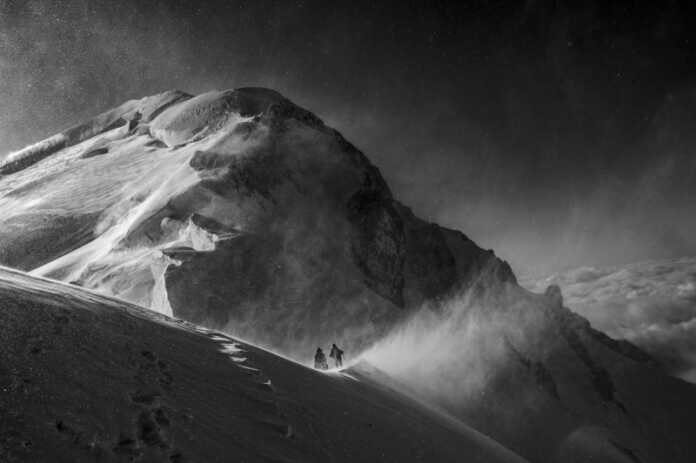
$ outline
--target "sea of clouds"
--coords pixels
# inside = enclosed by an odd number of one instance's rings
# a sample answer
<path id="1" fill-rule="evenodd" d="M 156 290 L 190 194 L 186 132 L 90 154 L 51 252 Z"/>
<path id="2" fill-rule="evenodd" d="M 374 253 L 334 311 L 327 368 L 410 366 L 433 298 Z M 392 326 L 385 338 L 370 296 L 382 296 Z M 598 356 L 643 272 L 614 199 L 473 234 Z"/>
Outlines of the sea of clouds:
<path id="1" fill-rule="evenodd" d="M 649 261 L 612 268 L 602 268 L 584 267 L 540 279 L 529 279 L 521 281 L 524 286 L 535 292 L 543 291 L 549 284 L 557 284 L 562 289 L 565 305 L 588 319 L 593 326 L 613 337 L 629 340 L 653 355 L 672 374 L 696 383 L 696 257 L 657 261 Z"/>

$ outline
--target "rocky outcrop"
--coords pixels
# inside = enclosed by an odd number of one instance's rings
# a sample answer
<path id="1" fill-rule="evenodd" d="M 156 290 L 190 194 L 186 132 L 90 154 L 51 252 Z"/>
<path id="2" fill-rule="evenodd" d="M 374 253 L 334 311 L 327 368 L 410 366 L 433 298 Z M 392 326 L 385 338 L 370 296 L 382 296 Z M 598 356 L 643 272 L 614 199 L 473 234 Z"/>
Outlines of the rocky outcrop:
<path id="1" fill-rule="evenodd" d="M 396 211 L 392 199 L 383 197 L 383 192 L 373 189 L 363 189 L 352 195 L 347 206 L 350 225 L 350 247 L 352 259 L 363 275 L 363 281 L 372 290 L 400 307 L 404 307 L 404 263 L 406 255 L 404 222 Z"/>

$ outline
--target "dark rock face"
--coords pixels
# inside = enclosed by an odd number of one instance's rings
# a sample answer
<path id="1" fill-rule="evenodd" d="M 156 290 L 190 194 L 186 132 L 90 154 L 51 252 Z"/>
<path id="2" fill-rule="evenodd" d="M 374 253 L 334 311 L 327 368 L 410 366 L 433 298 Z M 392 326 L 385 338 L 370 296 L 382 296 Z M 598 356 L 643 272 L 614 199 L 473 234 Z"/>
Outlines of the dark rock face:
<path id="1" fill-rule="evenodd" d="M 239 321 L 253 315 L 245 313 L 245 307 L 249 301 L 265 301 L 265 292 L 272 284 L 273 279 L 279 276 L 273 264 L 281 250 L 277 239 L 266 239 L 252 235 L 244 235 L 222 245 L 214 253 L 173 253 L 172 257 L 182 260 L 181 265 L 168 267 L 166 275 L 167 291 L 176 316 L 193 322 L 210 326 L 225 326 L 232 320 Z"/>
<path id="2" fill-rule="evenodd" d="M 531 376 L 534 382 L 550 396 L 556 400 L 560 400 L 560 398 L 555 380 L 549 371 L 545 366 L 543 362 L 533 360 L 527 357 L 519 351 L 509 339 L 505 338 L 504 337 L 506 349 L 511 353 L 512 357 L 524 367 Z"/>
<path id="3" fill-rule="evenodd" d="M 461 260 L 449 246 L 446 237 L 446 231 L 435 224 L 424 222 L 413 215 L 409 209 L 399 205 L 400 214 L 404 224 L 405 246 L 406 250 L 405 255 L 404 278 L 406 282 L 406 292 L 405 299 L 411 304 L 419 304 L 427 300 L 437 300 L 451 294 L 452 290 L 457 289 L 469 282 L 468 275 L 458 272 L 457 264 L 459 260 L 462 267 L 467 267 L 471 265 L 470 257 L 475 259 L 482 255 L 482 250 L 476 246 L 476 250 L 469 256 L 462 256 Z M 466 237 L 459 235 L 455 238 L 460 245 L 467 247 Z"/>
<path id="4" fill-rule="evenodd" d="M 104 147 L 100 147 L 102 148 L 96 148 L 81 155 L 82 160 L 83 159 L 87 159 L 91 157 L 107 154 L 108 152 L 108 148 Z"/>
<path id="5" fill-rule="evenodd" d="M 563 298 L 561 290 L 558 285 L 549 285 L 545 291 L 544 295 L 549 299 L 553 306 L 560 307 L 563 305 Z"/>
<path id="6" fill-rule="evenodd" d="M 382 197 L 382 192 L 375 190 L 360 190 L 351 197 L 348 203 L 348 216 L 351 226 L 350 232 L 351 238 L 351 253 L 353 261 L 363 274 L 363 278 L 366 285 L 375 292 L 389 300 L 399 307 L 403 307 L 404 269 L 405 247 L 404 224 L 394 208 L 391 200 Z"/>

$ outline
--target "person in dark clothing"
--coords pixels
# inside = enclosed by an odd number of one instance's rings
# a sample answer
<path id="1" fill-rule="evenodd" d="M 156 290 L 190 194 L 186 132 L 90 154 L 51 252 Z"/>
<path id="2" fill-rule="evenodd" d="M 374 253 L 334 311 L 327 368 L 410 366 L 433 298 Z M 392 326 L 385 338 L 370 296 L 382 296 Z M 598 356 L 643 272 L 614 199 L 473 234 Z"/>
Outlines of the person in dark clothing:
<path id="1" fill-rule="evenodd" d="M 336 344 L 333 344 L 330 353 L 330 357 L 334 359 L 336 367 L 337 368 L 343 367 L 342 366 L 342 361 L 344 352 L 342 350 L 338 348 Z"/>
<path id="2" fill-rule="evenodd" d="M 315 354 L 315 368 L 318 369 L 323 370 L 327 370 L 328 368 L 328 364 L 325 355 L 322 350 L 321 348 L 317 348 L 317 350 Z"/>

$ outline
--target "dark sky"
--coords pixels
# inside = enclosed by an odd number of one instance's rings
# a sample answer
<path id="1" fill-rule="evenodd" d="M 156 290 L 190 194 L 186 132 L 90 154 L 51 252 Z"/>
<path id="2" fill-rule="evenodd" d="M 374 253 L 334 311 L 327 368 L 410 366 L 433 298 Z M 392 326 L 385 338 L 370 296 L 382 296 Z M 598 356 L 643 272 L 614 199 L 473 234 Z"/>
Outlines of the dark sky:
<path id="1" fill-rule="evenodd" d="M 336 127 L 380 167 L 396 195 L 423 217 L 458 229 L 510 261 L 517 273 L 537 274 L 583 265 L 608 265 L 653 258 L 696 255 L 696 156 L 696 41 L 690 37 L 696 25 L 696 11 L 688 3 L 661 1 L 646 7 L 637 2 L 503 1 L 446 3 L 442 2 L 321 2 L 79 1 L 44 2 L 0 0 L 0 154 L 19 148 L 127 100 L 173 88 L 193 92 L 253 85 L 273 87 Z"/>

